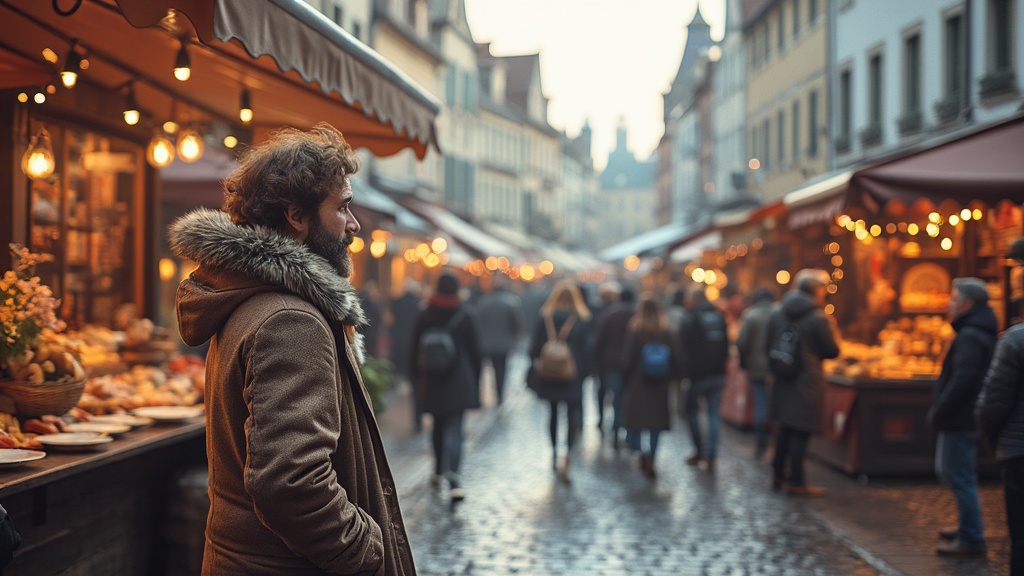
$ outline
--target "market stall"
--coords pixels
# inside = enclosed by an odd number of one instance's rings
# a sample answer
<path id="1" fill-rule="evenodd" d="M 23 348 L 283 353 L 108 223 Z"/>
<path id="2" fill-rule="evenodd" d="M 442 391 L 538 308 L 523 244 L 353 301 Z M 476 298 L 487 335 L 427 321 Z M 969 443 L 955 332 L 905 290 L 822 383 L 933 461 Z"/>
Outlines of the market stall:
<path id="1" fill-rule="evenodd" d="M 353 146 L 384 156 L 409 148 L 420 158 L 437 143 L 434 122 L 440 105 L 392 65 L 299 0 L 239 2 L 209 0 L 42 2 L 27 0 L 0 0 L 0 171 L 0 246 L 6 255 L 8 243 L 22 244 L 33 257 L 25 298 L 54 308 L 50 316 L 37 318 L 41 332 L 27 347 L 0 350 L 0 501 L 14 519 L 25 540 L 7 574 L 161 574 L 167 566 L 168 543 L 182 534 L 167 534 L 168 491 L 177 471 L 205 463 L 201 357 L 184 355 L 175 334 L 159 324 L 174 324 L 161 283 L 174 284 L 190 271 L 187 264 L 166 257 L 163 206 L 188 207 L 187 192 L 168 204 L 161 170 L 174 163 L 186 171 L 213 148 L 229 159 L 238 145 L 257 142 L 282 125 L 306 128 L 324 120 L 340 128 Z M 126 432 L 72 432 L 70 426 L 88 426 L 93 415 L 133 416 L 150 409 L 191 410 L 182 422 L 153 424 Z M 202 520 L 198 524 L 179 531 L 201 534 Z"/>
<path id="2" fill-rule="evenodd" d="M 954 277 L 974 276 L 986 281 L 1001 329 L 1010 325 L 1019 308 L 1022 271 L 1006 258 L 1011 241 L 1024 235 L 1021 206 L 1024 201 L 1024 186 L 1014 143 L 1024 142 L 1024 115 L 932 147 L 852 171 L 839 213 L 813 237 L 819 251 L 801 255 L 798 266 L 828 269 L 833 279 L 826 311 L 835 317 L 843 337 L 840 359 L 824 363 L 828 379 L 824 433 L 811 445 L 814 455 L 851 473 L 871 475 L 932 475 L 935 435 L 925 420 L 932 403 L 932 387 L 941 370 L 941 360 L 954 333 L 945 316 Z M 988 469 L 991 457 L 983 452 L 978 468 Z"/>

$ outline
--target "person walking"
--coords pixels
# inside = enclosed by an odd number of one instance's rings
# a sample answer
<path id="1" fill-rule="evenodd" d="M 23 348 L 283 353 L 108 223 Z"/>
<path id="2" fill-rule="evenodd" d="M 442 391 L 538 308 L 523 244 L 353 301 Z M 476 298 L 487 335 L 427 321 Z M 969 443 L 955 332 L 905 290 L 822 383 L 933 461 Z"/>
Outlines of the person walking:
<path id="1" fill-rule="evenodd" d="M 482 365 L 479 324 L 475 311 L 461 300 L 458 294 L 460 286 L 457 277 L 449 272 L 443 272 L 438 278 L 435 291 L 417 318 L 412 331 L 411 369 L 418 406 L 433 418 L 431 435 L 435 463 L 432 483 L 439 487 L 443 479 L 448 481 L 450 498 L 453 503 L 465 499 L 465 490 L 459 477 L 464 443 L 464 415 L 466 411 L 480 407 L 479 381 Z M 434 339 L 426 337 L 429 331 Z"/>
<path id="2" fill-rule="evenodd" d="M 929 424 L 937 432 L 935 470 L 939 479 L 951 489 L 956 500 L 959 519 L 958 525 L 940 529 L 940 536 L 947 541 L 936 547 L 936 554 L 947 556 L 984 555 L 986 551 L 976 473 L 978 435 L 973 412 L 996 345 L 998 323 L 992 308 L 988 305 L 989 295 L 987 287 L 981 279 L 968 277 L 954 279 L 949 301 L 948 316 L 956 334 L 943 360 L 942 368 L 934 387 L 935 401 L 927 416 Z"/>
<path id="3" fill-rule="evenodd" d="M 552 450 L 552 463 L 558 477 L 563 483 L 569 483 L 571 455 L 582 432 L 583 379 L 588 372 L 587 344 L 589 336 L 591 314 L 578 288 L 572 281 L 562 280 L 557 283 L 541 309 L 540 320 L 536 322 L 529 349 L 529 355 L 532 361 L 527 377 L 527 386 L 550 405 L 549 433 Z M 559 457 L 559 406 L 565 406 L 567 424 L 566 443 L 563 455 Z M 568 354 L 562 362 L 548 351 L 558 349 L 561 353 L 561 347 L 547 345 L 553 342 L 560 342 L 566 345 Z"/>
<path id="4" fill-rule="evenodd" d="M 660 433 L 670 429 L 671 420 L 669 395 L 671 382 L 680 369 L 680 356 L 674 335 L 669 329 L 663 304 L 652 294 L 646 293 L 640 298 L 636 311 L 629 324 L 624 365 L 625 382 L 622 423 L 627 430 L 631 443 L 630 448 L 639 454 L 639 468 L 645 476 L 652 478 L 656 477 L 655 459 Z M 643 446 L 644 438 L 647 446 Z"/>
<path id="5" fill-rule="evenodd" d="M 703 285 L 695 285 L 686 292 L 686 312 L 678 331 L 683 359 L 682 376 L 690 381 L 685 397 L 684 410 L 693 445 L 693 454 L 685 460 L 687 464 L 693 466 L 701 465 L 708 471 L 714 471 L 721 422 L 720 407 L 725 382 L 726 366 L 729 355 L 729 342 L 725 318 L 722 312 L 707 299 Z M 702 402 L 707 423 L 707 436 L 705 440 L 701 430 L 701 406 Z"/>
<path id="6" fill-rule="evenodd" d="M 416 280 L 408 276 L 404 281 L 402 294 L 391 302 L 391 315 L 392 319 L 389 331 L 391 345 L 389 356 L 395 368 L 395 374 L 409 383 L 412 414 L 413 430 L 418 433 L 422 430 L 422 411 L 419 407 L 416 393 L 411 378 L 412 370 L 410 364 L 413 325 L 423 306 L 421 284 Z"/>
<path id="7" fill-rule="evenodd" d="M 618 300 L 604 308 L 597 319 L 591 351 L 595 369 L 599 375 L 600 387 L 612 396 L 611 438 L 610 443 L 613 448 L 620 449 L 623 432 L 622 415 L 623 411 L 624 371 L 624 355 L 629 323 L 636 310 L 635 294 L 630 287 L 620 286 Z M 599 390 L 598 399 L 600 404 L 598 425 L 603 438 L 605 436 L 604 397 Z"/>
<path id="8" fill-rule="evenodd" d="M 367 354 L 372 357 L 380 357 L 380 338 L 384 315 L 381 300 L 380 290 L 375 280 L 367 280 L 364 284 L 363 289 L 358 293 L 363 311 L 366 318 L 366 323 L 361 329 L 364 339 L 364 344 Z"/>
<path id="9" fill-rule="evenodd" d="M 770 364 L 773 351 L 779 352 L 779 341 L 793 341 L 797 349 L 793 354 L 796 363 L 791 374 L 773 370 L 773 383 L 769 410 L 770 418 L 778 424 L 773 466 L 772 488 L 776 490 L 784 487 L 790 495 L 823 496 L 827 490 L 807 483 L 804 461 L 812 433 L 821 429 L 826 385 L 821 360 L 837 357 L 840 351 L 832 319 L 822 311 L 831 277 L 821 269 L 803 269 L 794 276 L 794 288 L 783 297 L 781 305 L 769 315 L 766 349 Z M 795 336 L 796 340 L 779 340 L 785 334 Z"/>
<path id="10" fill-rule="evenodd" d="M 480 343 L 484 357 L 489 361 L 493 369 L 495 381 L 496 404 L 501 405 L 504 396 L 508 359 L 511 351 L 520 337 L 523 322 L 521 315 L 522 304 L 520 298 L 509 291 L 501 275 L 494 278 L 493 290 L 479 297 L 476 307 L 479 315 L 480 325 L 487 328 L 480 333 Z"/>
<path id="11" fill-rule="evenodd" d="M 282 129 L 243 154 L 240 164 L 224 181 L 226 199 L 222 210 L 198 209 L 178 219 L 170 228 L 170 246 L 176 255 L 199 265 L 179 286 L 176 299 L 179 329 L 185 343 L 193 347 L 208 342 L 205 396 L 210 509 L 206 528 L 202 575 L 416 574 L 393 477 L 360 371 L 365 354 L 358 328 L 366 321 L 350 279 L 353 265 L 347 248 L 361 228 L 350 210 L 355 199 L 349 179 L 360 167 L 356 156 L 339 131 L 323 122 L 309 131 Z"/>
<path id="12" fill-rule="evenodd" d="M 592 333 L 591 342 L 589 346 L 591 354 L 590 365 L 593 371 L 591 375 L 594 388 L 597 416 L 597 426 L 600 436 L 604 437 L 604 419 L 606 403 L 611 395 L 611 391 L 602 380 L 599 365 L 598 358 L 595 354 L 596 327 L 607 309 L 614 304 L 619 301 L 621 287 L 617 281 L 606 281 L 599 285 L 597 289 L 598 300 L 596 305 L 593 309 L 595 329 Z"/>
<path id="13" fill-rule="evenodd" d="M 747 373 L 753 404 L 753 426 L 756 440 L 755 457 L 761 459 L 767 450 L 769 438 L 767 422 L 768 388 L 768 375 L 767 338 L 768 320 L 774 305 L 774 296 L 769 288 L 760 288 L 754 294 L 752 304 L 742 313 L 740 330 L 736 344 L 739 357 L 739 364 Z"/>

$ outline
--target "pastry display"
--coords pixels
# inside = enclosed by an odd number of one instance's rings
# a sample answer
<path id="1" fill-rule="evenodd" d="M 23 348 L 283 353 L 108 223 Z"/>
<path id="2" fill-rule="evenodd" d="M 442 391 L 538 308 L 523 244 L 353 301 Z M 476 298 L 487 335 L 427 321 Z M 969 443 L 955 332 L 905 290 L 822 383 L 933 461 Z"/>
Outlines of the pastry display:
<path id="1" fill-rule="evenodd" d="M 905 380 L 910 379 L 934 379 L 939 375 L 946 345 L 953 339 L 953 328 L 939 315 L 906 317 L 891 321 L 879 332 L 877 345 L 846 341 L 840 344 L 840 357 L 824 361 L 823 366 L 826 373 L 842 375 L 852 378 Z"/>

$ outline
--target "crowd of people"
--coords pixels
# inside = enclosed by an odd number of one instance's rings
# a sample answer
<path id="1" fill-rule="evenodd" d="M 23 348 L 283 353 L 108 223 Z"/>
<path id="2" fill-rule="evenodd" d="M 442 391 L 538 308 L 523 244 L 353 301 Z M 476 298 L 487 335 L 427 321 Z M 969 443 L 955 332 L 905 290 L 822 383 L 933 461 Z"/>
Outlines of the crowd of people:
<path id="1" fill-rule="evenodd" d="M 573 458 L 583 430 L 583 407 L 588 390 L 593 390 L 599 436 L 609 448 L 633 452 L 639 472 L 654 479 L 659 436 L 673 425 L 672 405 L 677 406 L 693 446 L 684 462 L 711 473 L 715 468 L 721 424 L 720 409 L 730 355 L 747 374 L 753 406 L 754 456 L 760 460 L 770 457 L 771 489 L 797 496 L 826 496 L 826 490 L 809 482 L 804 464 L 813 435 L 822 430 L 826 384 L 822 361 L 839 356 L 841 341 L 834 317 L 823 312 L 830 278 L 826 271 L 807 268 L 794 275 L 792 289 L 777 300 L 774 291 L 763 287 L 750 294 L 743 306 L 727 308 L 709 300 L 703 286 L 693 285 L 656 294 L 611 281 L 592 287 L 565 280 L 554 285 L 540 309 L 525 315 L 521 299 L 504 286 L 465 302 L 468 331 L 459 339 L 476 372 L 469 377 L 476 387 L 472 404 L 454 403 L 467 408 L 479 405 L 480 370 L 489 363 L 494 369 L 497 403 L 503 401 L 508 356 L 521 338 L 530 361 L 525 385 L 550 408 L 549 426 L 552 468 L 559 481 L 570 484 Z M 1020 390 L 1024 376 L 1024 328 L 1012 327 L 997 347 L 997 324 L 985 283 L 973 277 L 954 280 L 948 316 L 956 335 L 944 357 L 943 370 L 935 385 L 935 402 L 927 420 L 937 434 L 935 468 L 938 478 L 950 488 L 957 504 L 959 523 L 938 529 L 940 555 L 974 555 L 986 552 L 975 470 L 979 435 L 995 449 L 1005 468 L 1006 509 L 1015 544 L 1023 535 L 1024 402 Z M 448 477 L 453 501 L 466 497 L 455 475 L 461 456 L 461 442 L 443 443 L 435 430 L 436 484 Z M 414 366 L 410 373 L 423 407 L 431 396 L 442 395 L 451 382 L 419 379 Z M 435 290 L 450 290 L 455 276 L 443 273 Z M 411 350 L 405 363 L 415 365 L 418 331 L 413 331 Z M 429 306 L 420 313 L 420 319 L 430 318 Z M 1024 554 L 1016 543 L 1015 559 Z"/>
<path id="2" fill-rule="evenodd" d="M 283 130 L 244 153 L 239 167 L 225 182 L 227 201 L 221 211 L 200 209 L 174 222 L 170 236 L 174 253 L 199 265 L 178 289 L 177 306 L 180 333 L 188 345 L 208 344 L 206 398 L 210 507 L 204 555 L 203 574 L 416 573 L 391 472 L 369 398 L 361 385 L 360 366 L 368 354 L 391 353 L 397 371 L 414 385 L 417 413 L 431 414 L 436 486 L 446 482 L 453 502 L 467 497 L 461 478 L 464 412 L 481 406 L 480 377 L 486 365 L 495 370 L 496 400 L 506 395 L 508 354 L 521 341 L 531 359 L 525 384 L 550 407 L 551 462 L 557 478 L 568 485 L 583 429 L 584 382 L 594 380 L 599 430 L 608 447 L 632 450 L 640 472 L 655 479 L 659 436 L 670 428 L 673 389 L 693 443 L 686 462 L 712 474 L 718 453 L 719 411 L 736 323 L 738 360 L 752 380 L 758 458 L 766 456 L 773 427 L 772 488 L 797 496 L 823 496 L 826 491 L 809 483 L 803 466 L 809 443 L 821 426 L 825 385 L 821 361 L 839 354 L 840 343 L 833 318 L 823 312 L 828 274 L 819 270 L 800 271 L 778 305 L 771 291 L 758 291 L 741 315 L 734 299 L 720 308 L 699 285 L 655 295 L 609 281 L 596 290 L 562 279 L 544 297 L 536 289 L 516 296 L 498 281 L 489 294 L 467 299 L 455 273 L 442 272 L 426 293 L 413 284 L 384 311 L 370 282 L 358 294 L 350 282 L 352 262 L 347 248 L 361 228 L 350 208 L 355 198 L 348 178 L 360 168 L 353 152 L 336 129 L 323 123 L 310 131 Z M 949 317 L 956 335 L 945 356 L 929 421 L 937 433 L 936 472 L 956 496 L 958 525 L 941 531 L 940 555 L 985 554 L 975 467 L 979 434 L 994 447 L 1002 463 L 1014 575 L 1024 570 L 1024 326 L 1012 327 L 1000 339 L 984 281 L 958 277 L 950 294 Z M 1024 241 L 1016 242 L 1010 256 L 1024 261 Z M 390 324 L 390 334 L 383 338 L 378 328 Z"/>

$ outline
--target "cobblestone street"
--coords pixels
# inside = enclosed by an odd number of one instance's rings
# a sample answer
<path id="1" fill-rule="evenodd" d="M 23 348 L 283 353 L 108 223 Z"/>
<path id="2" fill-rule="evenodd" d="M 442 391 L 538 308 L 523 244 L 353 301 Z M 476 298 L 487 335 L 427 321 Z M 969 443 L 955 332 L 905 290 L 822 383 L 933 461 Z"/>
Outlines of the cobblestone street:
<path id="1" fill-rule="evenodd" d="M 714 474 L 683 464 L 691 446 L 681 426 L 662 436 L 657 458 L 658 479 L 643 478 L 629 454 L 601 444 L 592 405 L 586 405 L 584 436 L 580 452 L 572 465 L 570 486 L 559 483 L 553 471 L 547 428 L 548 408 L 523 387 L 521 378 L 512 378 L 516 384 L 502 408 L 477 410 L 468 420 L 462 476 L 467 498 L 453 507 L 446 488 L 435 488 L 427 481 L 432 467 L 427 433 L 389 436 L 388 447 L 399 483 L 403 509 L 420 574 L 489 574 L 812 575 L 993 575 L 1006 573 L 1008 555 L 998 485 L 985 485 L 986 530 L 990 537 L 989 559 L 949 560 L 934 557 L 934 529 L 954 513 L 951 496 L 931 480 L 872 482 L 870 487 L 859 486 L 855 479 L 812 464 L 811 479 L 827 486 L 832 493 L 824 499 L 804 500 L 769 491 L 769 466 L 752 458 L 749 434 L 724 426 L 722 451 Z M 401 406 L 381 420 L 386 429 L 400 428 Z"/>

